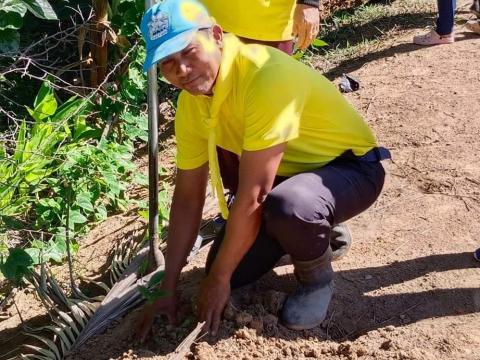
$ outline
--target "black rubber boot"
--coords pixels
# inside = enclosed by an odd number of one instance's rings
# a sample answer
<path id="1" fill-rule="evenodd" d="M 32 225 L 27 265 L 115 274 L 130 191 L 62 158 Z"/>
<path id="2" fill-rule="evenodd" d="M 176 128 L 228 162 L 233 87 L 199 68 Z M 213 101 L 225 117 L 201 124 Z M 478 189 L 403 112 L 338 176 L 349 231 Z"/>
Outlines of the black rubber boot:
<path id="1" fill-rule="evenodd" d="M 331 265 L 332 257 L 332 252 L 329 247 L 326 252 L 320 257 L 316 259 L 308 261 L 299 261 L 292 259 L 294 266 L 294 273 L 298 283 L 296 290 L 292 294 L 287 297 L 282 309 L 281 319 L 284 326 L 290 329 L 297 330 L 309 329 L 319 325 L 325 318 L 333 293 L 333 270 Z"/>

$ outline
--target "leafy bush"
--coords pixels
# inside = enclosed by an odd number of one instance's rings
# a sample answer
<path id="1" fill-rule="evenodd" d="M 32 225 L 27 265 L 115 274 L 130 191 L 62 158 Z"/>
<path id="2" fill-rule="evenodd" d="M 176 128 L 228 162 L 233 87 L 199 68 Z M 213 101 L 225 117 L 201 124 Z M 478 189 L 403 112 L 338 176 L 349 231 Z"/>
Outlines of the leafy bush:
<path id="1" fill-rule="evenodd" d="M 18 50 L 20 42 L 20 35 L 18 31 L 23 25 L 23 19 L 27 12 L 27 10 L 37 17 L 42 19 L 51 20 L 58 20 L 55 12 L 50 4 L 47 0 L 0 0 L 0 53 L 14 53 Z"/>
<path id="2" fill-rule="evenodd" d="M 31 226 L 34 231 L 49 235 L 41 241 L 35 239 L 26 251 L 34 264 L 51 260 L 61 261 L 66 252 L 65 237 L 67 223 L 72 234 L 84 234 L 89 228 L 88 223 L 101 221 L 105 219 L 109 210 L 126 209 L 127 205 L 126 191 L 135 169 L 132 159 L 134 148 L 128 137 L 122 144 L 109 140 L 102 136 L 103 130 L 87 123 L 86 117 L 92 108 L 87 99 L 72 97 L 59 107 L 50 82 L 46 81 L 41 87 L 32 107 L 28 109 L 33 121 L 23 121 L 17 135 L 14 149 L 9 151 L 4 144 L 0 146 L 0 230 L 15 228 L 24 229 Z M 15 252 L 10 252 L 9 257 L 3 261 L 2 272 L 9 278 L 18 273 L 11 269 L 11 256 L 17 256 Z M 131 126 L 139 118 L 128 115 Z M 131 137 L 144 137 L 137 129 Z"/>

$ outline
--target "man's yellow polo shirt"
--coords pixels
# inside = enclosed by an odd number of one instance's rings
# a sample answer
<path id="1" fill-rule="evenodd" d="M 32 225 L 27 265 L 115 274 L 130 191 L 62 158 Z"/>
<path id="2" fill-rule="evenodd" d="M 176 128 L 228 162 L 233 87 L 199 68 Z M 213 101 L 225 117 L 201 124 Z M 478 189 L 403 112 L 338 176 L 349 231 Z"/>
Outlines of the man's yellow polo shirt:
<path id="1" fill-rule="evenodd" d="M 216 0 L 201 0 L 207 8 L 211 16 L 213 16 L 218 24 L 226 31 L 242 37 L 258 40 L 271 41 L 291 40 L 293 38 L 292 34 L 293 24 L 293 14 L 296 4 L 296 0 L 230 0 L 226 1 Z"/>
<path id="2" fill-rule="evenodd" d="M 278 50 L 267 46 L 242 44 L 235 36 L 227 34 L 224 38 L 224 45 L 221 65 L 212 96 L 194 96 L 183 90 L 179 97 L 175 125 L 177 145 L 177 166 L 181 169 L 194 169 L 209 161 L 209 140 L 215 142 L 210 149 L 215 145 L 240 155 L 243 150 L 253 151 L 265 149 L 284 142 L 288 143 L 278 170 L 278 175 L 289 176 L 322 167 L 346 151 L 351 150 L 360 157 L 377 144 L 374 136 L 366 123 L 330 81 L 316 71 Z M 210 162 L 213 155 L 210 151 Z"/>

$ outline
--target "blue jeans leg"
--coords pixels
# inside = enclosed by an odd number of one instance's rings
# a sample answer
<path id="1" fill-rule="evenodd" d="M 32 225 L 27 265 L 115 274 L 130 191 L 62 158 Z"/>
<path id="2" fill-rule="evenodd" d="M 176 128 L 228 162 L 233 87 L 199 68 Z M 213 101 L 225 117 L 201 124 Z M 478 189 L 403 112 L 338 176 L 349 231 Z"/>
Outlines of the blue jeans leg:
<path id="1" fill-rule="evenodd" d="M 436 32 L 440 35 L 446 35 L 452 33 L 454 25 L 454 19 L 456 4 L 456 0 L 437 0 L 438 8 L 439 15 L 436 24 Z"/>

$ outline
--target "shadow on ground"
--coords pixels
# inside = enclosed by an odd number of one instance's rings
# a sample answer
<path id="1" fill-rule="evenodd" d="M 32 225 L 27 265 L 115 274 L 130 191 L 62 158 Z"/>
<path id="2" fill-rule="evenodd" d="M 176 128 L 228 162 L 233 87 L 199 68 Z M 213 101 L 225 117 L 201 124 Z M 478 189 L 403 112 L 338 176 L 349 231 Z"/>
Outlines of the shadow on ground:
<path id="1" fill-rule="evenodd" d="M 289 330 L 279 325 L 274 332 L 263 331 L 262 336 L 288 340 L 316 338 L 338 341 L 353 340 L 370 331 L 391 325 L 399 327 L 430 318 L 464 315 L 480 312 L 480 288 L 453 288 L 449 289 L 439 288 L 442 284 L 425 283 L 425 291 L 411 292 L 396 294 L 374 295 L 373 291 L 420 278 L 428 279 L 431 274 L 464 269 L 478 268 L 478 264 L 474 261 L 470 252 L 463 253 L 432 255 L 405 261 L 395 262 L 384 266 L 363 268 L 340 271 L 336 272 L 335 295 L 326 319 L 322 325 L 316 328 L 299 332 Z M 251 310 L 257 308 L 268 290 L 274 290 L 282 292 L 291 292 L 295 286 L 295 281 L 292 275 L 279 275 L 272 270 L 254 285 L 253 289 L 240 289 L 241 293 L 251 292 L 248 297 L 255 300 L 245 306 L 246 312 L 251 312 L 254 317 L 262 316 Z M 204 274 L 204 268 L 196 268 L 183 274 L 181 287 L 186 292 L 182 295 L 185 307 L 189 308 Z M 158 355 L 165 355 L 172 351 L 184 338 L 180 338 L 178 344 L 158 345 L 153 341 L 145 346 Z M 220 337 L 205 339 L 212 343 L 234 336 L 235 328 L 230 327 L 220 332 Z M 225 320 L 221 326 L 227 326 Z M 165 324 L 159 326 L 164 328 Z"/>
<path id="2" fill-rule="evenodd" d="M 390 325 L 399 326 L 430 318 L 464 315 L 480 312 L 480 288 L 461 288 L 461 277 L 458 282 L 459 288 L 441 288 L 441 283 L 433 283 L 429 276 L 436 273 L 473 268 L 478 268 L 478 264 L 473 258 L 470 252 L 463 253 L 432 255 L 405 261 L 397 262 L 384 266 L 363 268 L 341 271 L 337 272 L 336 283 L 336 294 L 330 309 L 332 318 L 335 328 L 331 333 L 333 339 L 338 340 L 353 339 L 364 334 L 369 331 Z M 407 282 L 419 278 L 423 278 L 426 290 L 422 291 L 380 295 L 371 294 L 376 290 Z M 421 290 L 422 286 L 414 287 Z M 279 278 L 279 284 L 283 279 Z"/>
<path id="3" fill-rule="evenodd" d="M 323 324 L 331 327 L 330 336 L 335 340 L 353 339 L 364 334 L 369 331 L 390 325 L 400 326 L 426 319 L 431 318 L 471 314 L 480 312 L 480 288 L 454 288 L 448 289 L 440 288 L 442 284 L 425 282 L 426 291 L 381 295 L 370 294 L 376 290 L 417 279 L 422 277 L 426 281 L 431 274 L 456 270 L 479 268 L 478 264 L 473 258 L 470 252 L 463 253 L 432 255 L 405 261 L 395 262 L 384 266 L 363 268 L 340 271 L 336 272 L 335 289 L 335 295 L 330 308 L 330 315 L 332 324 Z M 291 292 L 296 285 L 292 275 L 279 276 L 272 271 L 259 281 L 259 285 L 256 291 L 261 294 L 269 289 L 285 292 Z M 297 333 L 300 338 L 311 336 L 317 331 L 305 331 L 301 333 L 288 331 L 288 339 L 292 339 Z M 187 276 L 193 276 L 198 280 L 199 274 L 194 271 Z"/>
<path id="4" fill-rule="evenodd" d="M 392 57 L 392 56 L 406 53 L 425 48 L 409 42 L 410 43 L 402 43 L 376 52 L 372 52 L 368 54 L 352 60 L 343 61 L 323 74 L 323 75 L 332 80 L 344 73 L 349 73 L 358 70 L 366 64 L 370 62 L 384 58 Z M 457 33 L 456 41 L 463 41 L 467 40 L 478 39 L 478 35 L 468 32 L 461 33 Z"/>
<path id="5" fill-rule="evenodd" d="M 17 328 L 8 328 L 0 331 L 0 360 L 12 359 L 19 355 L 20 352 L 26 349 L 21 347 L 27 343 L 31 345 L 42 346 L 42 343 L 27 335 L 22 331 Z M 46 324 L 51 319 L 46 315 L 42 315 L 33 317 L 27 321 L 24 322 L 21 330 L 25 330 L 34 328 L 38 328 Z"/>

